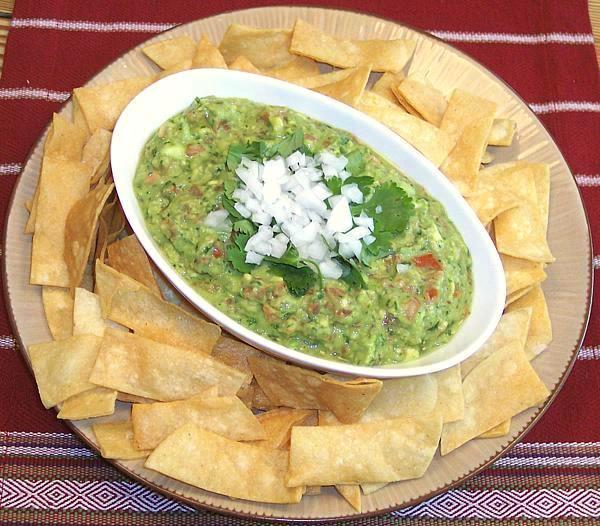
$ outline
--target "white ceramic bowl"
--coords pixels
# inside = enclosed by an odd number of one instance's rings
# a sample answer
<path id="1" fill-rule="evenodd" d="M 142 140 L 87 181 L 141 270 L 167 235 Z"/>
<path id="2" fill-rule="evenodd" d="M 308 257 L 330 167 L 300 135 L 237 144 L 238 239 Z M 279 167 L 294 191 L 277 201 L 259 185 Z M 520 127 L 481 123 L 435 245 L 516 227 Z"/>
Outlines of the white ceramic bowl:
<path id="1" fill-rule="evenodd" d="M 242 72 L 217 69 L 195 69 L 171 75 L 149 86 L 134 98 L 121 115 L 114 130 L 111 148 L 112 171 L 119 198 L 130 225 L 152 260 L 177 289 L 206 316 L 251 345 L 284 359 L 307 367 L 357 376 L 387 378 L 411 376 L 439 371 L 459 363 L 477 350 L 493 332 L 503 311 L 505 296 L 505 282 L 501 261 L 489 236 L 473 212 L 455 188 L 435 166 L 411 146 L 380 123 L 344 104 L 320 94 L 276 79 Z M 132 182 L 144 144 L 164 121 L 188 107 L 195 97 L 211 96 L 238 97 L 266 104 L 285 106 L 333 126 L 350 132 L 395 165 L 445 206 L 448 215 L 460 232 L 472 255 L 474 286 L 472 311 L 453 338 L 445 345 L 414 361 L 392 366 L 358 366 L 312 356 L 283 346 L 255 333 L 233 320 L 202 298 L 170 265 L 148 232 L 134 192 Z"/>

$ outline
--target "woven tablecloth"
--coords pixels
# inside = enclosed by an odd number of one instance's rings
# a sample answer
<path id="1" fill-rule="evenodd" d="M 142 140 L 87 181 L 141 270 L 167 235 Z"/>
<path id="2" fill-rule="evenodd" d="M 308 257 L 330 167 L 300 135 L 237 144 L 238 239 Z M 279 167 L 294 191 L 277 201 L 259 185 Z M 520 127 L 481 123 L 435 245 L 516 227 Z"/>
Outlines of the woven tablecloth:
<path id="1" fill-rule="evenodd" d="M 600 247 L 600 96 L 598 72 L 586 3 L 581 0 L 505 0 L 498 2 L 466 0 L 438 0 L 361 2 L 357 0 L 320 3 L 303 0 L 302 4 L 345 8 L 379 15 L 432 32 L 473 56 L 509 83 L 535 111 L 558 143 L 579 184 L 589 214 L 596 245 Z M 4 305 L 0 305 L 0 524 L 78 524 L 127 525 L 250 524 L 246 521 L 194 510 L 166 498 L 126 478 L 78 441 L 51 411 L 43 410 L 34 384 L 12 336 Z M 594 309 L 586 339 L 571 374 L 557 400 L 523 441 L 488 469 L 462 485 L 417 506 L 355 523 L 368 525 L 383 524 L 432 525 L 455 524 L 600 524 L 600 318 Z M 3 77 L 0 83 L 0 204 L 3 218 L 14 185 L 28 152 L 51 117 L 72 90 L 131 47 L 176 24 L 235 9 L 274 3 L 266 2 L 102 0 L 98 2 L 17 0 L 7 47 Z M 594 268 L 600 267 L 600 256 L 594 256 Z"/>

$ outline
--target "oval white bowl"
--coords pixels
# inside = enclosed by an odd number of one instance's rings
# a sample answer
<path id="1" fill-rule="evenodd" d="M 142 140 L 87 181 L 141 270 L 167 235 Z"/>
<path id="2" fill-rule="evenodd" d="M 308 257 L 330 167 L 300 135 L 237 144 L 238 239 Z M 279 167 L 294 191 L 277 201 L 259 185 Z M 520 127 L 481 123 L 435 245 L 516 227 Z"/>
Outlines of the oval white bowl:
<path id="1" fill-rule="evenodd" d="M 128 221 L 147 253 L 172 284 L 205 315 L 231 333 L 252 345 L 278 357 L 311 368 L 356 376 L 386 378 L 404 377 L 430 373 L 448 368 L 462 361 L 475 352 L 492 334 L 502 314 L 505 298 L 505 281 L 500 258 L 489 236 L 473 212 L 456 189 L 432 163 L 397 135 L 375 120 L 342 103 L 315 92 L 273 78 L 236 71 L 217 69 L 195 69 L 171 75 L 149 86 L 134 98 L 122 113 L 114 129 L 111 148 L 111 163 L 117 193 Z M 174 270 L 148 232 L 134 192 L 132 182 L 144 144 L 163 122 L 188 107 L 195 97 L 211 96 L 238 97 L 261 103 L 288 107 L 332 126 L 348 131 L 387 159 L 408 177 L 424 187 L 429 194 L 443 204 L 449 217 L 460 232 L 471 253 L 474 287 L 471 313 L 448 343 L 418 359 L 404 364 L 385 366 L 359 366 L 317 357 L 288 348 L 253 332 L 232 319 L 205 300 Z"/>

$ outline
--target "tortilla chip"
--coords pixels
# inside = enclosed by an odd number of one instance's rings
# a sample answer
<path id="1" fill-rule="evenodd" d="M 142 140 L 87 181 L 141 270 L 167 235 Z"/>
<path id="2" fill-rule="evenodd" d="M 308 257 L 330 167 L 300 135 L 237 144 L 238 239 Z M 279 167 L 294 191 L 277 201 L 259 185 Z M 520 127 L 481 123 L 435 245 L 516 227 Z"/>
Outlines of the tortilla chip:
<path id="1" fill-rule="evenodd" d="M 154 341 L 134 334 L 107 328 L 93 369 L 89 378 L 92 383 L 119 391 L 160 401 L 173 401 L 185 399 L 202 392 L 214 385 L 218 385 L 221 396 L 234 396 L 246 378 L 244 374 L 202 353 L 193 352 Z"/>
<path id="2" fill-rule="evenodd" d="M 289 443 L 293 426 L 300 425 L 305 425 L 306 420 L 310 417 L 314 415 L 314 411 L 308 410 L 282 408 L 278 408 L 256 415 L 266 434 L 266 439 L 255 442 L 255 445 L 276 449 L 289 449 Z"/>
<path id="3" fill-rule="evenodd" d="M 194 54 L 192 61 L 192 68 L 218 68 L 227 69 L 227 65 L 223 56 L 217 47 L 215 47 L 205 35 L 202 35 Z"/>
<path id="4" fill-rule="evenodd" d="M 28 352 L 40 396 L 44 407 L 49 408 L 56 405 L 70 397 L 94 387 L 88 380 L 96 359 L 102 339 L 92 335 L 78 335 L 63 340 L 29 346 Z"/>
<path id="5" fill-rule="evenodd" d="M 250 385 L 253 389 L 253 398 L 251 407 L 255 409 L 267 411 L 273 409 L 280 407 L 279 405 L 271 401 L 267 395 L 257 382 L 254 377 Z"/>
<path id="6" fill-rule="evenodd" d="M 46 320 L 51 333 L 54 340 L 62 340 L 71 337 L 73 333 L 73 298 L 69 290 L 65 288 L 42 286 L 42 298 Z"/>
<path id="7" fill-rule="evenodd" d="M 319 75 L 320 71 L 317 62 L 309 58 L 299 56 L 282 65 L 269 69 L 263 71 L 264 74 L 283 80 L 290 81 L 297 79 L 302 79 L 308 77 Z"/>
<path id="8" fill-rule="evenodd" d="M 73 95 L 79 104 L 92 134 L 98 129 L 112 130 L 122 111 L 133 98 L 154 80 L 150 77 L 137 77 L 113 82 L 109 84 L 77 88 L 73 91 Z"/>
<path id="9" fill-rule="evenodd" d="M 398 100 L 403 100 L 411 107 L 424 119 L 435 126 L 440 126 L 448 105 L 448 103 L 442 93 L 427 82 L 410 77 L 391 87 Z"/>
<path id="10" fill-rule="evenodd" d="M 337 70 L 304 78 L 298 78 L 291 81 L 295 84 L 310 89 L 314 89 L 338 82 L 344 79 L 354 72 L 355 68 L 348 68 L 350 69 Z"/>
<path id="11" fill-rule="evenodd" d="M 219 49 L 228 63 L 234 61 L 238 56 L 242 55 L 246 57 L 259 69 L 268 69 L 283 65 L 294 58 L 289 49 L 291 38 L 291 30 L 285 29 L 259 29 L 239 24 L 231 24 L 227 29 L 220 44 Z"/>
<path id="12" fill-rule="evenodd" d="M 326 33 L 298 18 L 294 27 L 290 48 L 292 53 L 312 58 L 318 61 L 342 68 L 356 67 L 362 64 L 370 64 L 373 71 L 398 71 L 402 70 L 414 52 L 415 42 L 408 40 L 350 40 L 340 39 Z"/>
<path id="13" fill-rule="evenodd" d="M 97 291 L 100 295 L 104 316 L 131 329 L 138 335 L 179 347 L 202 353 L 210 353 L 220 334 L 220 328 L 216 325 L 205 321 L 192 315 L 176 306 L 163 300 L 148 288 L 124 274 L 120 273 L 98 260 L 96 264 L 96 281 Z"/>
<path id="14" fill-rule="evenodd" d="M 518 290 L 513 292 L 508 295 L 507 296 L 505 303 L 505 309 L 511 304 L 522 297 L 529 293 L 533 288 L 535 286 L 531 285 Z"/>
<path id="15" fill-rule="evenodd" d="M 103 337 L 106 324 L 102 316 L 100 300 L 99 296 L 87 290 L 78 287 L 75 290 L 72 320 L 73 318 L 73 334 L 92 334 Z"/>
<path id="16" fill-rule="evenodd" d="M 500 254 L 504 271 L 506 281 L 507 293 L 509 295 L 517 291 L 529 286 L 541 283 L 545 280 L 547 276 L 544 270 L 544 264 Z"/>
<path id="17" fill-rule="evenodd" d="M 510 432 L 511 418 L 504 421 L 485 432 L 481 434 L 478 438 L 496 438 L 506 436 Z"/>
<path id="18" fill-rule="evenodd" d="M 392 103 L 398 105 L 398 101 L 391 87 L 398 84 L 404 79 L 404 74 L 401 72 L 394 73 L 390 72 L 385 72 L 374 84 L 371 89 L 371 91 L 385 98 Z"/>
<path id="19" fill-rule="evenodd" d="M 437 401 L 436 412 L 442 416 L 444 423 L 460 420 L 464 417 L 464 401 L 462 385 L 461 364 L 455 366 L 442 371 L 437 372 L 432 375 L 437 382 Z M 424 410 L 423 414 L 426 414 Z"/>
<path id="20" fill-rule="evenodd" d="M 72 121 L 75 126 L 84 133 L 87 138 L 91 135 L 88 123 L 83 112 L 79 103 L 74 97 L 71 98 L 72 108 Z"/>
<path id="21" fill-rule="evenodd" d="M 179 72 L 188 70 L 192 68 L 192 59 L 191 58 L 182 61 L 176 64 L 172 67 L 163 71 L 157 75 L 157 81 L 168 76 Z"/>
<path id="22" fill-rule="evenodd" d="M 513 138 L 517 128 L 516 122 L 510 119 L 495 119 L 490 130 L 487 141 L 489 145 L 496 146 L 509 146 L 512 144 Z"/>
<path id="23" fill-rule="evenodd" d="M 261 73 L 259 69 L 246 57 L 240 54 L 234 61 L 229 64 L 229 69 L 243 71 L 251 73 L 259 74 Z"/>
<path id="24" fill-rule="evenodd" d="M 488 151 L 486 150 L 483 155 L 481 159 L 481 163 L 482 165 L 486 165 L 492 162 L 495 158 L 495 156 Z"/>
<path id="25" fill-rule="evenodd" d="M 106 389 L 101 387 L 93 387 L 93 388 L 70 397 L 63 402 L 57 417 L 63 419 L 77 420 L 111 415 L 114 413 L 117 391 Z"/>
<path id="26" fill-rule="evenodd" d="M 132 420 L 134 431 L 134 446 L 138 449 L 153 449 L 169 435 L 179 427 L 187 423 L 192 422 L 203 428 L 236 441 L 247 440 L 263 440 L 266 436 L 265 431 L 256 416 L 235 396 L 225 397 L 205 397 L 166 403 L 140 404 L 134 404 L 132 408 Z"/>
<path id="27" fill-rule="evenodd" d="M 74 204 L 68 214 L 65 225 L 64 252 L 64 260 L 67 265 L 69 276 L 69 287 L 76 287 L 80 285 L 90 253 L 98 222 L 98 218 L 105 203 L 113 189 L 114 185 L 99 184 L 85 196 Z"/>
<path id="28" fill-rule="evenodd" d="M 525 353 L 529 361 L 545 350 L 552 340 L 552 326 L 545 297 L 541 287 L 537 285 L 525 295 L 511 303 L 506 310 L 510 313 L 522 309 L 530 308 L 532 312 L 530 325 L 525 345 Z"/>
<path id="29" fill-rule="evenodd" d="M 524 308 L 505 313 L 501 318 L 493 334 L 478 351 L 469 357 L 461 363 L 461 374 L 463 379 L 476 367 L 499 349 L 515 341 L 519 348 L 524 349 L 528 334 L 531 320 L 532 312 L 531 308 Z"/>
<path id="30" fill-rule="evenodd" d="M 192 60 L 196 50 L 196 44 L 194 40 L 186 34 L 182 36 L 173 38 L 148 45 L 142 48 L 142 52 L 151 60 L 162 69 L 166 70 L 175 66 L 185 60 Z"/>
<path id="31" fill-rule="evenodd" d="M 355 70 L 342 80 L 323 86 L 314 89 L 316 91 L 334 98 L 351 106 L 355 106 L 359 101 L 363 93 L 369 78 L 370 72 L 370 66 L 366 65 L 355 68 Z"/>
<path id="32" fill-rule="evenodd" d="M 50 158 L 45 158 L 42 167 L 39 196 L 36 212 L 36 220 L 32 248 L 30 284 L 70 287 L 69 271 L 64 258 L 65 236 L 67 217 L 73 205 L 87 194 L 89 187 L 89 173 L 86 166 L 82 162 Z"/>
<path id="33" fill-rule="evenodd" d="M 327 409 L 333 412 L 338 419 L 345 423 L 358 421 L 362 415 L 381 389 L 382 381 L 374 379 L 357 379 L 344 382 L 322 375 L 313 371 L 290 365 L 282 361 L 269 358 L 248 357 L 248 362 L 258 383 L 271 401 L 277 405 L 300 409 Z"/>
<path id="34" fill-rule="evenodd" d="M 444 425 L 441 440 L 441 454 L 446 455 L 463 444 L 525 410 L 540 403 L 549 395 L 549 391 L 531 366 L 519 344 L 513 342 L 497 350 L 468 374 L 463 383 L 465 403 L 465 416 L 462 420 Z"/>
<path id="35" fill-rule="evenodd" d="M 127 421 L 96 424 L 92 426 L 93 431 L 100 446 L 102 458 L 112 459 L 129 460 L 143 458 L 147 457 L 150 452 L 138 450 L 133 447 L 133 429 L 131 421 Z"/>
<path id="36" fill-rule="evenodd" d="M 90 186 L 95 184 L 101 179 L 103 179 L 108 172 L 110 157 L 110 147 L 112 136 L 112 132 L 102 129 L 97 129 L 92 136 L 88 139 L 83 148 L 82 157 L 82 162 L 89 166 L 90 180 Z"/>
<path id="37" fill-rule="evenodd" d="M 497 105 L 490 101 L 461 90 L 455 89 L 451 97 L 446 111 L 440 124 L 440 129 L 446 132 L 456 141 L 456 145 L 442 164 L 440 169 L 458 188 L 465 197 L 471 195 L 477 190 L 477 177 L 482 157 L 487 145 L 487 140 L 497 109 Z"/>
<path id="38" fill-rule="evenodd" d="M 335 485 L 335 488 L 338 492 L 359 514 L 362 510 L 360 489 L 360 485 Z"/>
<path id="39" fill-rule="evenodd" d="M 60 159 L 78 161 L 82 160 L 82 152 L 87 139 L 87 133 L 78 126 L 59 114 L 54 113 L 52 123 L 46 140 L 44 146 L 44 156 Z"/>
<path id="40" fill-rule="evenodd" d="M 548 216 L 549 186 L 549 174 L 547 165 L 530 163 L 521 163 L 523 174 L 527 173 L 533 182 L 533 191 L 534 195 L 530 195 L 529 200 L 499 215 L 494 221 L 496 244 L 499 252 L 511 256 L 537 262 L 548 263 L 554 261 L 546 237 Z"/>
<path id="41" fill-rule="evenodd" d="M 286 484 L 292 487 L 303 485 L 328 485 L 390 482 L 422 477 L 429 465 L 437 448 L 442 427 L 441 417 L 430 415 L 413 419 L 402 418 L 359 424 L 311 427 L 297 426 L 292 429 L 289 470 Z"/>
<path id="42" fill-rule="evenodd" d="M 155 403 L 156 401 L 152 399 L 121 392 L 117 392 L 117 400 L 124 402 L 136 404 L 146 404 Z"/>
<path id="43" fill-rule="evenodd" d="M 360 485 L 364 495 L 368 495 L 386 486 L 388 484 L 386 483 L 366 483 Z"/>
<path id="44" fill-rule="evenodd" d="M 272 503 L 295 503 L 301 500 L 304 487 L 292 488 L 285 487 L 284 479 L 288 465 L 288 452 L 255 446 L 234 441 L 203 429 L 192 423 L 187 423 L 168 436 L 150 455 L 144 466 L 181 481 L 206 490 L 235 498 Z"/>
<path id="45" fill-rule="evenodd" d="M 446 132 L 412 115 L 373 92 L 365 91 L 356 108 L 374 118 L 389 128 L 418 150 L 438 167 L 444 161 L 454 146 L 454 139 Z"/>
<path id="46" fill-rule="evenodd" d="M 158 296 L 161 296 L 160 290 L 156 281 L 147 255 L 135 235 L 133 234 L 114 242 L 107 246 L 108 260 L 109 265 L 115 270 L 132 278 L 147 287 Z"/>

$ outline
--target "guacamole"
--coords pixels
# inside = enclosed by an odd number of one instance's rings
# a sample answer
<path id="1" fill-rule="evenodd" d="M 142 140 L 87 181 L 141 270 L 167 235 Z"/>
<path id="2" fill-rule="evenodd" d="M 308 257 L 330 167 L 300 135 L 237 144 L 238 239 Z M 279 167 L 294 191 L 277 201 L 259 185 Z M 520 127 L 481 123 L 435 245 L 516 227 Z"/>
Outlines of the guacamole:
<path id="1" fill-rule="evenodd" d="M 208 97 L 197 100 L 186 110 L 165 122 L 146 142 L 134 180 L 134 189 L 149 231 L 173 267 L 208 301 L 244 326 L 283 345 L 316 356 L 363 365 L 383 365 L 413 360 L 450 340 L 471 310 L 472 288 L 471 256 L 462 238 L 445 213 L 443 206 L 379 155 L 350 134 L 287 108 L 260 104 L 246 100 Z M 246 151 L 255 156 L 289 155 L 293 149 L 316 157 L 322 152 L 352 160 L 355 180 L 363 182 L 365 195 L 377 195 L 384 200 L 393 191 L 400 193 L 406 209 L 400 226 L 397 209 L 393 211 L 398 230 L 394 236 L 385 231 L 379 236 L 387 244 L 377 253 L 364 244 L 364 258 L 343 264 L 352 271 L 341 279 L 324 278 L 309 261 L 291 264 L 271 258 L 250 266 L 243 261 L 243 244 L 232 242 L 240 232 L 206 225 L 208 214 L 226 207 L 231 191 L 241 183 L 234 170 Z M 377 218 L 383 208 L 379 205 L 369 212 Z M 368 210 L 368 199 L 361 210 Z"/>

